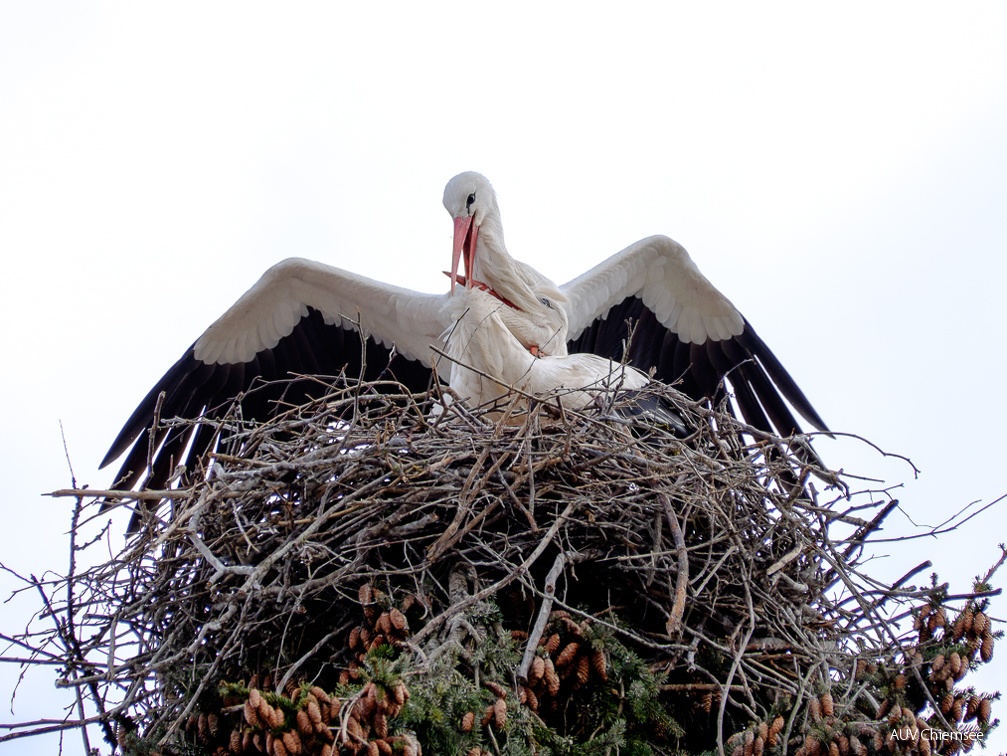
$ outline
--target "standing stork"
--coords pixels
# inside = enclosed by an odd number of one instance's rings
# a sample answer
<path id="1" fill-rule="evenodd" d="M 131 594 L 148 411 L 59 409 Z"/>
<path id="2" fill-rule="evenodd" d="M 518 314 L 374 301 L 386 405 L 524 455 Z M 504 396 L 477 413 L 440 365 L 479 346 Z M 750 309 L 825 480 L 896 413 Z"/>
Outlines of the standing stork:
<path id="1" fill-rule="evenodd" d="M 479 349 L 451 346 L 453 358 L 544 396 L 551 389 L 571 388 L 578 369 L 593 364 L 593 381 L 609 371 L 609 361 L 622 359 L 627 320 L 637 321 L 627 354 L 634 369 L 615 373 L 627 387 L 651 370 L 658 381 L 676 382 L 693 398 L 716 399 L 728 379 L 743 417 L 754 427 L 787 435 L 800 430 L 786 399 L 818 430 L 826 426 L 783 367 L 732 304 L 703 277 L 682 247 L 665 237 L 651 237 L 632 246 L 562 287 L 507 253 L 495 194 L 486 178 L 475 172 L 454 177 L 445 188 L 444 202 L 455 221 L 451 287 L 463 279 L 469 304 L 482 309 L 496 303 Z M 424 294 L 377 281 L 320 263 L 293 257 L 274 266 L 197 339 L 143 398 L 115 439 L 100 466 L 104 467 L 125 454 L 114 487 L 164 488 L 178 464 L 190 468 L 211 447 L 217 434 L 213 422 L 162 427 L 157 418 L 218 420 L 239 398 L 242 417 L 257 420 L 321 394 L 325 384 L 309 378 L 288 382 L 291 376 L 344 375 L 369 381 L 389 379 L 414 392 L 429 388 L 438 354 L 461 307 L 451 294 Z M 453 366 L 451 383 L 461 382 L 467 400 L 478 404 L 498 396 L 498 388 L 471 389 L 471 376 Z M 591 354 L 564 361 L 554 359 L 578 352 Z M 464 279 L 457 271 L 463 261 Z"/>
<path id="2" fill-rule="evenodd" d="M 532 267 L 511 258 L 505 246 L 496 195 L 489 181 L 477 172 L 465 172 L 453 178 L 445 188 L 444 203 L 455 222 L 453 275 L 460 261 L 465 264 L 466 284 L 483 287 L 519 308 L 532 305 L 526 292 L 542 292 L 543 301 L 567 310 L 568 332 L 554 341 L 566 341 L 565 352 L 554 342 L 550 354 L 587 352 L 614 359 L 626 358 L 629 364 L 665 382 L 674 383 L 691 398 L 716 401 L 723 396 L 727 381 L 744 421 L 758 429 L 785 437 L 801 431 L 787 401 L 816 429 L 827 432 L 826 425 L 791 376 L 734 305 L 707 280 L 682 246 L 665 236 L 653 236 L 639 241 L 559 288 Z"/>

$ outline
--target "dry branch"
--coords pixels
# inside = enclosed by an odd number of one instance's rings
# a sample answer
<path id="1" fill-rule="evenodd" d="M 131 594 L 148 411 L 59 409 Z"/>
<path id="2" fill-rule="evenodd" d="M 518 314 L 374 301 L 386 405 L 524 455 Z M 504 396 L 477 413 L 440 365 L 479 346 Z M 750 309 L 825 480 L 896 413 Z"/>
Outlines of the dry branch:
<path id="1" fill-rule="evenodd" d="M 832 472 L 812 468 L 803 440 L 769 438 L 661 387 L 659 399 L 676 404 L 695 432 L 685 440 L 616 404 L 588 414 L 548 410 L 519 416 L 504 408 L 510 423 L 490 423 L 456 403 L 431 418 L 431 397 L 381 393 L 371 384 L 352 384 L 263 426 L 229 422 L 207 475 L 186 474 L 172 492 L 58 491 L 76 498 L 74 541 L 83 557 L 67 578 L 37 584 L 59 629 L 17 637 L 42 663 L 63 662 L 65 680 L 126 754 L 198 744 L 208 753 L 406 753 L 432 741 L 461 753 L 553 753 L 563 739 L 605 747 L 644 742 L 652 753 L 698 752 L 718 745 L 724 754 L 772 750 L 813 754 L 877 752 L 873 738 L 895 706 L 901 718 L 922 717 L 950 731 L 964 726 L 968 707 L 988 731 L 990 695 L 960 692 L 962 671 L 989 659 L 995 634 L 986 616 L 990 586 L 957 598 L 968 628 L 948 615 L 946 586 L 906 586 L 918 568 L 890 587 L 869 578 L 857 560 L 894 503 L 851 492 Z M 85 527 L 100 527 L 99 504 L 116 499 L 148 505 L 142 528 L 113 559 L 95 557 L 105 543 L 89 540 Z M 933 660 L 952 656 L 958 659 L 952 680 Z M 0 740 L 52 726 L 24 723 Z M 834 482 L 820 492 L 809 479 Z M 912 631 L 894 621 L 915 617 Z"/>

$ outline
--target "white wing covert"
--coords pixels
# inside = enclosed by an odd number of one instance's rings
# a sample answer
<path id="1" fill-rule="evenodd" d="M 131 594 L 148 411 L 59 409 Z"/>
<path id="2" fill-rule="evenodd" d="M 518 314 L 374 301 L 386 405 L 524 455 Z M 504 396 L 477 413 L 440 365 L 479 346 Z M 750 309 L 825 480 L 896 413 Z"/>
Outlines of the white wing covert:
<path id="1" fill-rule="evenodd" d="M 787 402 L 818 430 L 827 431 L 825 424 L 787 371 L 734 305 L 702 274 L 683 247 L 665 236 L 655 236 L 640 240 L 562 287 L 569 300 L 570 352 L 590 352 L 615 359 L 626 357 L 631 365 L 643 371 L 654 371 L 655 379 L 678 384 L 684 394 L 717 402 L 724 395 L 726 379 L 742 417 L 753 427 L 787 436 L 801 430 Z"/>
<path id="2" fill-rule="evenodd" d="M 325 384 L 313 379 L 289 381 L 293 376 L 345 376 L 372 381 L 381 378 L 398 381 L 411 391 L 424 391 L 431 381 L 432 346 L 442 347 L 444 295 L 420 294 L 312 261 L 293 258 L 274 265 L 195 342 L 152 388 L 124 425 L 101 464 L 105 466 L 129 450 L 116 478 L 115 488 L 164 488 L 176 464 L 192 465 L 212 444 L 217 430 L 212 422 L 154 430 L 154 439 L 150 438 L 160 395 L 164 394 L 158 417 L 213 420 L 220 417 L 240 398 L 242 418 L 266 419 L 280 408 L 303 402 L 324 392 Z M 148 466 L 148 452 L 155 449 Z"/>

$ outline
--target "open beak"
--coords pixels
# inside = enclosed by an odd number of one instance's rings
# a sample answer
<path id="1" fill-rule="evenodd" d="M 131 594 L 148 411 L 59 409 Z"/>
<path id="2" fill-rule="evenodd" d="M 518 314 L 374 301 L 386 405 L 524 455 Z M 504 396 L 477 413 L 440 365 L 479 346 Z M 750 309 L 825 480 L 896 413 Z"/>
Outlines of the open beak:
<path id="1" fill-rule="evenodd" d="M 478 226 L 474 224 L 471 215 L 454 218 L 454 233 L 451 270 L 450 275 L 452 293 L 459 278 L 459 265 L 463 263 L 465 285 L 471 287 L 472 271 L 474 261 L 476 242 L 478 235 Z"/>

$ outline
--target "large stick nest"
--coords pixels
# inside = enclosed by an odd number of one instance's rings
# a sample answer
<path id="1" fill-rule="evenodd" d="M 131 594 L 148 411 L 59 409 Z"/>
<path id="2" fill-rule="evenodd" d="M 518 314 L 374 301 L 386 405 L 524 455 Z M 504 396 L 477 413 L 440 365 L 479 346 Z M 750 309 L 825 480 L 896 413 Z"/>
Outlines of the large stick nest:
<path id="1" fill-rule="evenodd" d="M 894 726 L 989 730 L 991 695 L 955 687 L 969 667 L 989 659 L 994 641 L 982 596 L 964 596 L 954 619 L 945 586 L 880 586 L 858 571 L 863 545 L 895 504 L 887 498 L 852 494 L 802 444 L 760 435 L 663 387 L 654 391 L 680 407 L 694 433 L 683 439 L 645 417 L 628 417 L 621 404 L 579 415 L 552 409 L 523 414 L 512 404 L 489 419 L 454 402 L 434 419 L 429 410 L 436 397 L 388 393 L 389 386 L 352 384 L 264 425 L 247 426 L 232 417 L 208 474 L 166 499 L 148 493 L 142 529 L 119 555 L 71 578 L 79 609 L 68 672 L 125 752 L 288 753 L 571 753 L 778 752 L 954 752 L 963 741 L 891 740 Z M 912 631 L 895 621 L 915 616 Z"/>

